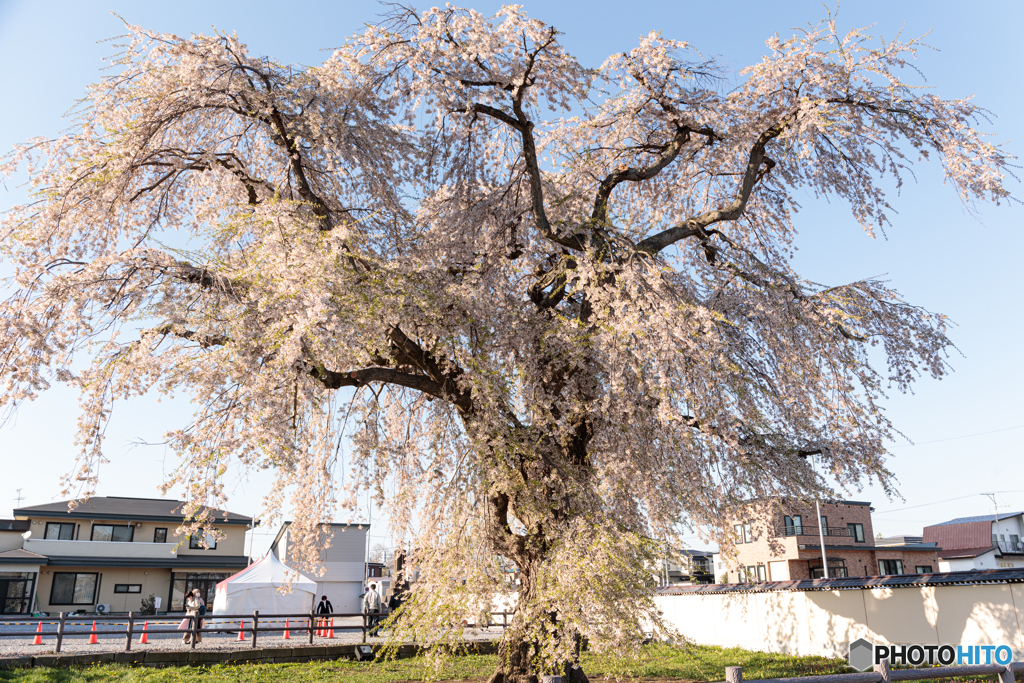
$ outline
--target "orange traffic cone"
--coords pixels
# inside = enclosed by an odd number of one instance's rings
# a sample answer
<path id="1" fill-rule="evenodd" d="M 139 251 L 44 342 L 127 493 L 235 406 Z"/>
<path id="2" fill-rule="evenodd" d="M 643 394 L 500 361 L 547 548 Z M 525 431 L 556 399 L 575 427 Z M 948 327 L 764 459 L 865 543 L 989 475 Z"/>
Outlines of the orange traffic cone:
<path id="1" fill-rule="evenodd" d="M 237 640 L 242 641 L 247 640 L 245 639 L 244 630 L 244 621 L 240 621 L 240 628 Z"/>
<path id="2" fill-rule="evenodd" d="M 37 634 L 34 639 L 33 644 L 36 645 L 42 645 L 42 635 L 41 637 L 42 629 L 42 622 L 40 621 L 37 628 Z"/>
<path id="3" fill-rule="evenodd" d="M 331 639 L 335 638 L 333 626 L 333 618 L 331 618 L 330 628 L 327 635 L 327 638 Z"/>
<path id="4" fill-rule="evenodd" d="M 283 639 L 291 639 L 289 627 L 289 622 L 287 618 L 286 620 L 286 627 L 284 631 Z"/>
<path id="5" fill-rule="evenodd" d="M 88 644 L 98 644 L 96 633 L 96 622 L 94 619 L 92 626 L 92 633 L 88 642 Z"/>
<path id="6" fill-rule="evenodd" d="M 144 628 L 139 640 L 139 644 L 148 644 L 148 636 L 147 632 L 148 628 L 148 620 L 144 624 Z"/>

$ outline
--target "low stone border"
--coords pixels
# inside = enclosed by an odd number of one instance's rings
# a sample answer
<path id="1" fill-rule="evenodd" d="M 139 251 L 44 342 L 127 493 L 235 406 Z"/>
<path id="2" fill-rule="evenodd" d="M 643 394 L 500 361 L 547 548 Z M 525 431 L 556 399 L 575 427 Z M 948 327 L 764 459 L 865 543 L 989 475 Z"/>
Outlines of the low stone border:
<path id="1" fill-rule="evenodd" d="M 194 665 L 200 666 L 224 663 L 287 663 L 354 658 L 356 644 L 343 645 L 255 649 L 223 651 L 152 651 L 6 657 L 0 658 L 0 668 L 67 667 L 117 663 L 137 666 L 158 667 Z M 469 643 L 466 648 L 470 654 L 496 654 L 498 643 Z M 418 645 L 406 644 L 399 647 L 398 658 L 414 657 L 420 649 Z M 379 649 L 379 645 L 374 645 L 375 651 Z"/>

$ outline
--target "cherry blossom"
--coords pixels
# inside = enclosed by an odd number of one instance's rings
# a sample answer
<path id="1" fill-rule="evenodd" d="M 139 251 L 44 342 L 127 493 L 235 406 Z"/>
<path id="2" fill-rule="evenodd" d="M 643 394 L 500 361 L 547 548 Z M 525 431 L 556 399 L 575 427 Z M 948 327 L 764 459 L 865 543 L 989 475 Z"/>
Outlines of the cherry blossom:
<path id="1" fill-rule="evenodd" d="M 841 36 L 832 20 L 787 39 L 770 38 L 765 57 L 725 88 L 726 71 L 686 44 L 652 33 L 594 70 L 564 51 L 557 30 L 510 5 L 491 17 L 448 6 L 419 12 L 401 8 L 352 38 L 319 67 L 297 67 L 252 55 L 235 35 L 177 37 L 130 26 L 106 77 L 88 91 L 66 136 L 27 142 L 2 159 L 3 174 L 27 173 L 31 199 L 0 218 L 0 257 L 12 273 L 0 311 L 0 405 L 12 408 L 64 382 L 81 392 L 77 465 L 65 478 L 65 492 L 86 498 L 94 489 L 113 402 L 154 392 L 191 399 L 195 418 L 166 434 L 181 463 L 165 485 L 185 487 L 189 502 L 186 532 L 210 522 L 205 507 L 225 505 L 228 468 L 273 469 L 277 483 L 266 499 L 265 524 L 291 506 L 301 565 L 317 571 L 319 525 L 352 511 L 368 489 L 387 513 L 420 573 L 411 600 L 394 622 L 393 639 L 415 638 L 442 655 L 461 646 L 460 624 L 514 593 L 517 612 L 504 638 L 494 683 L 535 681 L 542 672 L 586 680 L 578 664 L 581 641 L 600 652 L 635 653 L 647 629 L 664 630 L 647 585 L 651 563 L 692 529 L 730 548 L 723 520 L 748 500 L 827 495 L 873 482 L 892 492 L 885 445 L 897 433 L 882 408 L 887 391 L 947 373 L 947 319 L 905 302 L 889 283 L 876 279 L 826 286 L 804 279 L 790 267 L 800 196 L 830 197 L 871 233 L 891 225 L 886 187 L 904 182 L 916 162 L 936 160 L 965 204 L 1006 201 L 1007 155 L 975 127 L 986 113 L 968 99 L 944 99 L 903 79 L 920 44 L 915 40 L 879 42 L 857 29 Z"/>

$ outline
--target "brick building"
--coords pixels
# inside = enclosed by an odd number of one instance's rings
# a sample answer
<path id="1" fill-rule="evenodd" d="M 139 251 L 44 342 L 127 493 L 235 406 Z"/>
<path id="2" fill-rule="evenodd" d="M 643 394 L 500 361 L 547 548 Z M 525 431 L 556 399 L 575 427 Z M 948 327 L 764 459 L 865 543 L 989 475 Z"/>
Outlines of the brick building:
<path id="1" fill-rule="evenodd" d="M 937 552 L 941 549 L 935 544 L 916 543 L 876 546 L 871 518 L 872 509 L 869 503 L 853 501 L 822 502 L 820 526 L 815 520 L 816 513 L 814 504 L 783 501 L 777 504 L 752 504 L 743 518 L 730 521 L 736 537 L 735 557 L 715 556 L 716 582 L 775 581 L 823 578 L 821 540 L 823 536 L 830 578 L 920 573 L 932 573 L 938 569 Z"/>

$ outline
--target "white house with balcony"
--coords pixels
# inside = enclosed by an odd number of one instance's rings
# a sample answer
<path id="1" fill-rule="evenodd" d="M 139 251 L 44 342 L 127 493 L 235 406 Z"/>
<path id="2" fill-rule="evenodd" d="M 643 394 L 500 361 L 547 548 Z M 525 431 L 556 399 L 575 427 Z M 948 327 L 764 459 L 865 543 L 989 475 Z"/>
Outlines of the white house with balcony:
<path id="1" fill-rule="evenodd" d="M 923 535 L 924 542 L 937 542 L 941 550 L 938 554 L 939 571 L 944 572 L 1020 568 L 1024 566 L 1024 511 L 959 518 L 924 528 Z"/>
<path id="2" fill-rule="evenodd" d="M 251 518 L 226 511 L 214 511 L 214 524 L 193 538 L 177 538 L 174 531 L 182 522 L 183 500 L 118 497 L 94 497 L 69 510 L 67 501 L 14 509 L 14 520 L 0 520 L 0 605 L 5 613 L 56 612 L 119 613 L 142 610 L 142 600 L 151 596 L 159 603 L 158 613 L 182 611 L 184 593 L 197 589 L 212 607 L 215 584 L 249 565 L 249 559 L 245 552 L 245 535 L 254 523 Z"/>

